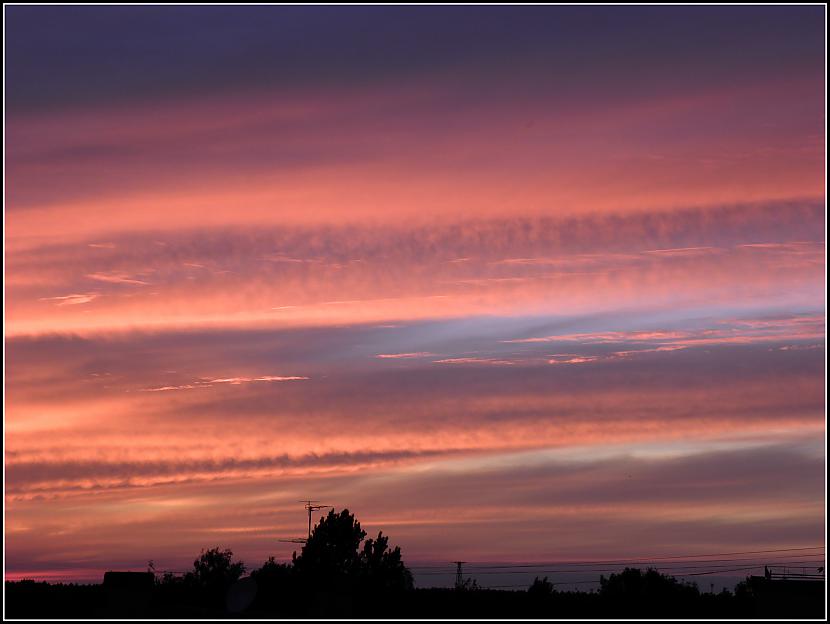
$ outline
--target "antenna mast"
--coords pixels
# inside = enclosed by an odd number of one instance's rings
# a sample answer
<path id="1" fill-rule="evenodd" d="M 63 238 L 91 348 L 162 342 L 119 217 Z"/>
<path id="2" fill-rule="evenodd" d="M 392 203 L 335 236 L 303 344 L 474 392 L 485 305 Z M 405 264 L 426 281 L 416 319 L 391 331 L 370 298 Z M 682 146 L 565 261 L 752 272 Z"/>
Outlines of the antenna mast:
<path id="1" fill-rule="evenodd" d="M 312 522 L 312 513 L 321 509 L 332 507 L 331 506 L 318 504 L 319 501 L 307 499 L 305 500 L 297 501 L 304 503 L 304 509 L 306 509 L 308 514 L 308 529 L 307 538 L 299 538 L 279 539 L 280 542 L 299 543 L 305 544 L 311 536 Z"/>
<path id="2" fill-rule="evenodd" d="M 312 500 L 303 500 L 298 502 L 304 503 L 304 507 L 308 513 L 308 537 L 310 540 L 312 525 L 312 516 L 313 512 L 322 509 L 331 507 L 332 506 L 317 504 L 320 501 Z"/>

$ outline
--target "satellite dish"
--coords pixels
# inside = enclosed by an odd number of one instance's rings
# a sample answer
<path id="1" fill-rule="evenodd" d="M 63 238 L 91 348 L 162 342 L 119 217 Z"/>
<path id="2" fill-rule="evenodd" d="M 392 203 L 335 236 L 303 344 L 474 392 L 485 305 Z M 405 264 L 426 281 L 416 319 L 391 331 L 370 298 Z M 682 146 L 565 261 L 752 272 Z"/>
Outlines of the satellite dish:
<path id="1" fill-rule="evenodd" d="M 227 593 L 225 602 L 227 611 L 231 613 L 239 613 L 246 609 L 252 604 L 257 592 L 257 585 L 255 580 L 251 576 L 238 579 L 229 589 Z"/>

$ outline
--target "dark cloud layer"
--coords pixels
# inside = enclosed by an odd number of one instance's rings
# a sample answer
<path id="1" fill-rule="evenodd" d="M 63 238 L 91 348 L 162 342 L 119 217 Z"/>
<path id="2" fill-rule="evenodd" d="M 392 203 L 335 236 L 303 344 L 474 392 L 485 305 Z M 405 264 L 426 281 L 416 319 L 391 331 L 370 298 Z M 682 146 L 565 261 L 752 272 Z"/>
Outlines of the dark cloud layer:
<path id="1" fill-rule="evenodd" d="M 536 7 L 528 8 L 490 7 L 473 10 L 461 7 L 166 7 L 8 7 L 4 13 L 11 26 L 7 43 L 10 109 L 18 111 L 150 97 L 213 93 L 220 89 L 257 89 L 263 86 L 278 90 L 392 82 L 426 73 L 442 73 L 492 96 L 500 91 L 482 89 L 496 72 L 531 90 L 568 87 L 586 91 L 601 83 L 617 92 L 686 88 L 740 74 L 746 79 L 794 65 L 820 73 L 822 50 L 820 7 L 754 7 L 751 11 L 729 6 L 706 11 L 695 7 Z M 593 73 L 591 82 L 582 77 Z"/>

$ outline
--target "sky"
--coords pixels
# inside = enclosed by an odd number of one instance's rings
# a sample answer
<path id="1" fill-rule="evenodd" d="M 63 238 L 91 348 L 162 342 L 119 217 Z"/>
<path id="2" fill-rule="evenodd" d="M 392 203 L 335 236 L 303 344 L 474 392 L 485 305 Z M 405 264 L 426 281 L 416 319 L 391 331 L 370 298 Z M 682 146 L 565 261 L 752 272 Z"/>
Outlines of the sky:
<path id="1" fill-rule="evenodd" d="M 819 6 L 547 7 L 5 6 L 5 578 L 98 581 L 108 569 L 185 570 L 203 547 L 229 547 L 250 566 L 289 556 L 306 529 L 302 498 L 351 510 L 371 534 L 383 530 L 411 564 L 593 561 L 824 547 L 826 436 L 825 8 Z M 783 551 L 788 561 L 824 560 L 820 551 Z M 452 583 L 451 575 L 415 575 L 419 585 Z"/>

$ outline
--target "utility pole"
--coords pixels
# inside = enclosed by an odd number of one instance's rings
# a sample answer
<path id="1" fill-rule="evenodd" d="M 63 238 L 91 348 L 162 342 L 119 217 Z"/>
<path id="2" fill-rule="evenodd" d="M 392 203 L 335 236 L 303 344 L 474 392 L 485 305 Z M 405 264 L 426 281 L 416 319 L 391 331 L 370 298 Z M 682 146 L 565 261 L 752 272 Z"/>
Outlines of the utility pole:
<path id="1" fill-rule="evenodd" d="M 455 588 L 457 590 L 462 588 L 464 584 L 463 578 L 462 565 L 467 562 L 461 561 L 454 561 L 457 567 L 456 573 Z"/>

